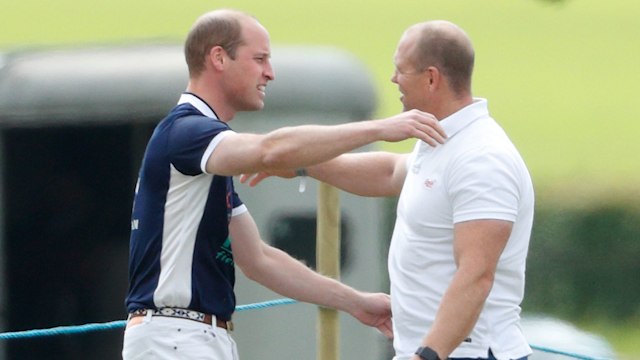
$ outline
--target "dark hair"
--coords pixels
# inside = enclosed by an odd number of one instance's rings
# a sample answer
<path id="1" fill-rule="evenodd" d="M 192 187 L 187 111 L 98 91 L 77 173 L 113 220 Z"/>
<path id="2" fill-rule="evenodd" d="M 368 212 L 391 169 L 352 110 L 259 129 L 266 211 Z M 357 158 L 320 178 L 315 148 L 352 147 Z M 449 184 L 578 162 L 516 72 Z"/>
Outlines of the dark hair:
<path id="1" fill-rule="evenodd" d="M 249 16 L 241 12 L 230 10 L 219 10 L 202 15 L 193 25 L 186 39 L 184 49 L 185 57 L 190 76 L 197 76 L 204 70 L 205 64 L 205 58 L 212 48 L 216 46 L 222 47 L 232 59 L 235 59 L 237 47 L 243 43 L 242 32 L 242 26 L 240 20 L 241 16 Z"/>

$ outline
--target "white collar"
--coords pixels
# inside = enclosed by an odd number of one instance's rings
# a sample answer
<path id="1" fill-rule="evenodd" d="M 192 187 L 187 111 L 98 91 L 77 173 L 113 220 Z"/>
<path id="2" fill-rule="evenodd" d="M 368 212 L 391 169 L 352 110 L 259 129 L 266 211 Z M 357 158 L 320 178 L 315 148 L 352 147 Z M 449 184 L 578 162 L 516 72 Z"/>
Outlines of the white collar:
<path id="1" fill-rule="evenodd" d="M 217 119 L 219 120 L 217 116 L 213 110 L 209 105 L 196 95 L 191 93 L 186 92 L 181 94 L 180 98 L 178 102 L 179 106 L 181 104 L 188 103 L 195 107 L 199 111 L 204 115 L 211 118 Z"/>
<path id="2" fill-rule="evenodd" d="M 480 118 L 488 116 L 488 103 L 486 99 L 480 98 L 474 98 L 472 103 L 445 118 L 440 121 L 440 123 L 448 137 L 450 138 L 476 120 Z"/>

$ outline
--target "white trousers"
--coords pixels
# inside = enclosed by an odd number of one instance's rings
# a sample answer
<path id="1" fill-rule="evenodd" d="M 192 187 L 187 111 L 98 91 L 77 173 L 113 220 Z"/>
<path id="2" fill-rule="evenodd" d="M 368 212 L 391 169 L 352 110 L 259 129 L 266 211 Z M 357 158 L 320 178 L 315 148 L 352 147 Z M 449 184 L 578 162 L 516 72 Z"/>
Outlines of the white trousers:
<path id="1" fill-rule="evenodd" d="M 124 360 L 239 360 L 236 344 L 226 329 L 186 319 L 152 316 L 149 312 L 140 324 L 134 325 L 125 330 L 122 356 Z"/>

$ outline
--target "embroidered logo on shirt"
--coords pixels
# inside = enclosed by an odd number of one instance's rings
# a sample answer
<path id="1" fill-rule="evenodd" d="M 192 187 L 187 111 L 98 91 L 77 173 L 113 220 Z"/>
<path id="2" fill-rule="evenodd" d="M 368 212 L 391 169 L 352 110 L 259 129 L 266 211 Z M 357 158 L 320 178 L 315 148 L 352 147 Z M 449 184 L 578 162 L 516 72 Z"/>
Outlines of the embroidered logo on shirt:
<path id="1" fill-rule="evenodd" d="M 231 249 L 231 239 L 227 238 L 220 249 L 216 255 L 216 259 L 221 262 L 228 265 L 232 265 L 233 263 L 233 257 Z"/>
<path id="2" fill-rule="evenodd" d="M 428 179 L 425 180 L 424 184 L 427 189 L 432 189 L 435 185 L 437 180 L 428 178 Z"/>

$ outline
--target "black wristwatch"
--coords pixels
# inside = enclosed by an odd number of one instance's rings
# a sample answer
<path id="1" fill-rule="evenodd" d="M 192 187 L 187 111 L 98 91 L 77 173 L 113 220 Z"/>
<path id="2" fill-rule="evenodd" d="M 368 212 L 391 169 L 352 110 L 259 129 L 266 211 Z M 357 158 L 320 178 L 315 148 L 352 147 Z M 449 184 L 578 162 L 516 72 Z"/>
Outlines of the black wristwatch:
<path id="1" fill-rule="evenodd" d="M 420 346 L 416 351 L 415 354 L 419 356 L 422 360 L 441 360 L 438 355 L 434 350 L 429 347 L 424 347 Z"/>

